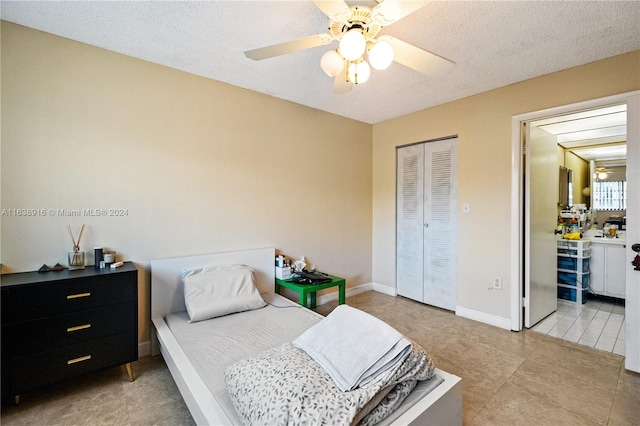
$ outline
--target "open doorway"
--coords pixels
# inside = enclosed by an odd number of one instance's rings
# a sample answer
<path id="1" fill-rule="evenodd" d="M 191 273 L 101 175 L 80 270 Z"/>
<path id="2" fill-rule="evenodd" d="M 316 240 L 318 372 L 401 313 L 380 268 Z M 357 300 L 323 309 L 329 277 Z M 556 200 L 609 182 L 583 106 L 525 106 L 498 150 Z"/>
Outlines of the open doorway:
<path id="1" fill-rule="evenodd" d="M 538 317 L 528 325 L 532 315 L 525 315 L 525 327 L 544 334 L 597 349 L 621 355 L 625 354 L 625 287 L 626 177 L 627 105 L 623 103 L 590 110 L 556 116 L 530 122 L 532 135 L 545 134 L 546 138 L 536 137 L 529 140 L 529 156 L 524 160 L 532 163 L 529 169 L 532 184 L 528 190 L 530 200 L 548 204 L 544 208 L 531 204 L 525 207 L 525 216 L 539 216 L 531 220 L 530 235 L 540 232 L 547 236 L 549 223 L 556 223 L 555 239 L 544 250 L 532 249 L 528 257 L 531 283 L 539 279 L 537 271 L 545 270 L 554 300 L 546 301 L 544 295 L 536 295 L 541 285 L 530 285 L 532 309 L 544 302 L 553 307 L 553 312 L 542 311 L 544 318 Z M 536 174 L 552 173 L 556 170 L 553 189 L 533 185 Z M 536 158 L 542 150 L 536 146 L 549 140 L 549 151 L 556 153 L 556 158 Z M 549 169 L 538 170 L 545 159 L 549 160 Z M 546 223 L 541 229 L 534 229 L 534 223 Z M 564 239 L 579 234 L 580 240 Z M 539 217 L 549 210 L 549 217 Z"/>
<path id="2" fill-rule="evenodd" d="M 632 219 L 626 225 L 626 237 L 630 241 L 621 257 L 625 264 L 620 267 L 625 278 L 626 300 L 625 314 L 626 326 L 625 368 L 635 371 L 640 371 L 640 294 L 640 273 L 634 272 L 631 262 L 635 253 L 630 250 L 631 244 L 640 240 L 640 224 L 632 222 L 640 216 L 640 191 L 638 178 L 640 174 L 640 92 L 634 92 L 512 117 L 513 160 L 512 232 L 512 329 L 521 330 L 524 326 L 526 317 L 534 311 L 531 304 L 536 304 L 536 292 L 530 288 L 529 275 L 533 260 L 528 257 L 527 245 L 535 236 L 526 235 L 529 224 L 526 219 L 532 213 L 525 209 L 529 189 L 525 182 L 527 161 L 532 161 L 527 156 L 531 146 L 523 145 L 523 136 L 528 126 L 535 122 L 538 130 L 545 119 L 578 113 L 589 112 L 610 106 L 623 105 L 627 107 L 627 173 L 631 185 L 628 189 L 628 198 L 627 217 Z M 554 233 L 557 217 L 557 211 L 545 232 L 552 235 L 544 235 L 555 244 L 556 237 Z M 547 261 L 557 254 L 554 246 Z M 581 188 L 570 188 L 583 194 L 585 186 Z M 561 147 L 566 152 L 571 151 L 573 147 Z M 535 318 L 528 325 L 535 325 Z M 589 175 L 592 172 L 590 163 Z M 545 297 L 550 298 L 548 291 Z M 554 136 L 551 132 L 544 131 Z"/>

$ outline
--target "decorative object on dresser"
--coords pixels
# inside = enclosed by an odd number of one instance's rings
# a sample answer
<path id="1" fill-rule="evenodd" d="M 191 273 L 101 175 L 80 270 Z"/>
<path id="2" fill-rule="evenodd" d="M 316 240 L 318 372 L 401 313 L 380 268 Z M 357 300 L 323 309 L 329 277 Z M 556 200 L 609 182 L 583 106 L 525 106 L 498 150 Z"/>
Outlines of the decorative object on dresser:
<path id="1" fill-rule="evenodd" d="M 48 273 L 28 272 L 2 275 L 1 288 L 1 321 L 2 397 L 13 396 L 17 405 L 21 394 L 90 372 L 126 364 L 129 379 L 133 382 L 133 372 L 130 363 L 138 359 L 138 293 L 137 289 L 138 271 L 132 262 L 127 262 L 117 269 L 95 269 L 65 270 L 54 274 Z"/>
<path id="2" fill-rule="evenodd" d="M 84 252 L 80 251 L 80 243 L 85 226 L 84 223 L 80 230 L 77 242 L 76 241 L 70 226 L 67 224 L 67 229 L 71 238 L 73 245 L 73 251 L 68 253 L 68 268 L 71 270 L 79 269 L 83 269 L 85 266 Z"/>

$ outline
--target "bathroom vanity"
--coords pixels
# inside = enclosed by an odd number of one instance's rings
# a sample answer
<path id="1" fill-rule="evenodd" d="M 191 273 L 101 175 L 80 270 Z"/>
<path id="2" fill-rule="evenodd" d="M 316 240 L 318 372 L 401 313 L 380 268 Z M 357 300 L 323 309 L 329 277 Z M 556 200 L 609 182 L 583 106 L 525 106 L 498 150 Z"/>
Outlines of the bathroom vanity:
<path id="1" fill-rule="evenodd" d="M 626 267 L 625 260 L 626 240 L 622 238 L 591 237 L 590 242 L 591 254 L 589 267 L 590 269 L 590 289 L 594 294 L 625 299 L 625 281 Z"/>

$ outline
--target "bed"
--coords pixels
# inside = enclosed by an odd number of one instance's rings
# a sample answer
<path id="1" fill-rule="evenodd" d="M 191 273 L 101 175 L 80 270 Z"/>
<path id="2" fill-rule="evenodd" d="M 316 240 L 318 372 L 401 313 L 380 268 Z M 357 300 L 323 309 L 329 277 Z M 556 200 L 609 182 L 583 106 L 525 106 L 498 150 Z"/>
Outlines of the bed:
<path id="1" fill-rule="evenodd" d="M 295 338 L 302 331 L 321 320 L 322 316 L 274 293 L 274 267 L 275 249 L 266 248 L 155 260 L 151 261 L 151 281 L 152 355 L 161 354 L 196 423 L 200 425 L 229 425 L 242 423 L 234 409 L 224 385 L 223 370 L 235 362 L 264 352 Z M 268 305 L 263 308 L 190 324 L 186 313 L 182 275 L 184 271 L 205 267 L 211 267 L 234 264 L 249 266 L 255 273 L 256 287 Z M 419 383 L 402 404 L 399 409 L 381 423 L 393 425 L 413 424 L 462 425 L 462 383 L 459 377 L 435 368 L 435 377 Z M 219 347 L 217 339 L 228 338 L 220 335 L 220 330 L 231 330 L 235 347 Z M 250 333 L 259 325 L 270 322 L 276 326 L 262 337 Z M 204 358 L 206 353 L 215 355 Z M 218 331 L 212 332 L 210 327 Z"/>

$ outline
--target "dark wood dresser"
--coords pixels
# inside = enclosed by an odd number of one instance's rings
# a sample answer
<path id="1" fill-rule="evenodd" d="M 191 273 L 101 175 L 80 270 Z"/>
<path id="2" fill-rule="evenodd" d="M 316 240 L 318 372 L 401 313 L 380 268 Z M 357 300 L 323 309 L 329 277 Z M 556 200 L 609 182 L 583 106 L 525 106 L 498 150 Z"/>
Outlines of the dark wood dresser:
<path id="1" fill-rule="evenodd" d="M 13 396 L 18 404 L 20 394 L 93 371 L 126 364 L 129 377 L 133 381 L 133 374 L 130 363 L 138 359 L 138 296 L 137 285 L 138 271 L 131 261 L 116 269 L 99 269 L 89 266 L 82 270 L 20 273 L 1 275 L 1 375 L 2 397 Z"/>

